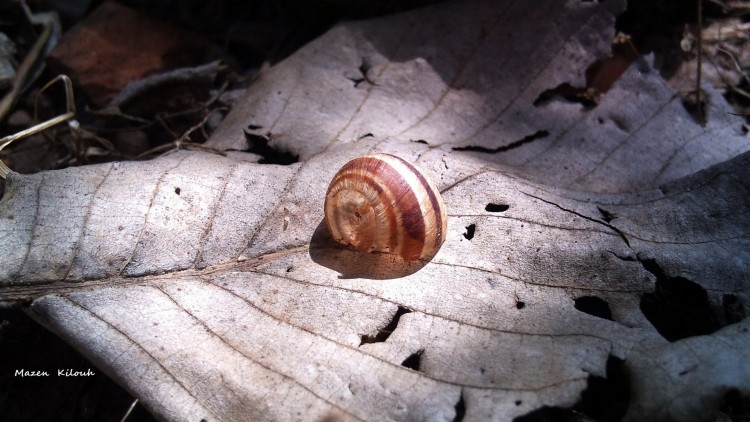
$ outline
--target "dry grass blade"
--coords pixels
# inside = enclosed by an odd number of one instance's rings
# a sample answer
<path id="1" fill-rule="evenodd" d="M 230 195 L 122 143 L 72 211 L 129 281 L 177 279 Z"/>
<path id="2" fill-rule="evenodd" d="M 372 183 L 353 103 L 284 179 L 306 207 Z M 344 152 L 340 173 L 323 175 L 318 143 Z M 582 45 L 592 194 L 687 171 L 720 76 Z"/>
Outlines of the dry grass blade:
<path id="1" fill-rule="evenodd" d="M 0 121 L 5 117 L 21 93 L 23 87 L 34 65 L 42 53 L 43 48 L 47 43 L 52 32 L 52 25 L 47 25 L 21 64 L 17 72 L 17 76 L 13 82 L 11 90 L 0 100 Z"/>
<path id="2" fill-rule="evenodd" d="M 58 81 L 62 81 L 64 85 L 66 98 L 66 112 L 53 118 L 24 130 L 0 139 L 0 150 L 17 140 L 36 134 L 58 124 L 69 120 L 75 116 L 75 109 L 72 84 L 71 80 L 65 75 L 59 75 L 46 84 L 39 93 L 43 92 Z M 0 178 L 5 179 L 11 171 L 0 159 Z M 74 120 L 71 124 L 78 124 Z"/>

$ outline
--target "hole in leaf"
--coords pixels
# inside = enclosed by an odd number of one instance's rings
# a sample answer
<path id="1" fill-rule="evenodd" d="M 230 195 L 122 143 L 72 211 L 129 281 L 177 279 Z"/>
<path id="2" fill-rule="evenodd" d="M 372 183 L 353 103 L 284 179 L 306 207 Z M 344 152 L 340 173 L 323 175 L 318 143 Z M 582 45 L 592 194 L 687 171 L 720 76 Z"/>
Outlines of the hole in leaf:
<path id="1" fill-rule="evenodd" d="M 522 401 L 520 400 L 516 400 L 515 403 L 516 406 L 520 406 L 522 403 Z"/>
<path id="2" fill-rule="evenodd" d="M 604 94 L 609 91 L 614 84 L 634 61 L 641 57 L 628 38 L 617 36 L 611 46 L 611 54 L 595 61 L 585 70 L 586 85 L 582 87 L 574 86 L 567 82 L 542 92 L 532 104 L 536 107 L 545 105 L 555 100 L 560 100 L 580 104 L 586 109 L 590 109 L 596 106 Z"/>
<path id="3" fill-rule="evenodd" d="M 517 299 L 516 304 L 516 308 L 519 309 L 519 310 L 524 308 L 526 304 L 522 301 L 518 301 Z"/>
<path id="4" fill-rule="evenodd" d="M 474 224 L 470 224 L 470 225 L 466 227 L 466 231 L 463 235 L 467 240 L 471 240 L 474 236 L 476 225 Z"/>
<path id="5" fill-rule="evenodd" d="M 262 128 L 262 126 L 254 124 L 251 124 L 247 126 L 248 130 L 257 130 Z"/>
<path id="6" fill-rule="evenodd" d="M 276 149 L 270 145 L 271 140 L 271 134 L 259 135 L 245 132 L 245 137 L 248 143 L 248 152 L 254 153 L 260 155 L 262 158 L 257 162 L 260 164 L 268 164 L 289 165 L 298 162 L 298 155 L 293 154 L 288 152 Z"/>
<path id="7" fill-rule="evenodd" d="M 565 82 L 553 88 L 544 91 L 534 100 L 533 104 L 536 108 L 547 104 L 555 100 L 561 99 L 569 102 L 582 104 L 586 109 L 590 109 L 596 106 L 597 103 L 591 92 L 589 92 L 584 88 L 573 87 L 570 83 Z"/>
<path id="8" fill-rule="evenodd" d="M 506 145 L 495 148 L 489 148 L 481 146 L 472 146 L 472 145 L 460 147 L 453 147 L 452 150 L 459 151 L 469 151 L 494 154 L 511 150 L 538 139 L 544 138 L 548 136 L 549 132 L 545 130 L 540 130 L 519 140 L 510 143 Z"/>
<path id="9" fill-rule="evenodd" d="M 357 88 L 361 83 L 365 82 L 371 85 L 376 86 L 376 84 L 369 78 L 368 73 L 371 68 L 371 64 L 366 58 L 362 58 L 361 64 L 358 68 L 359 74 L 360 72 L 360 77 L 346 77 L 354 83 L 354 87 Z"/>
<path id="10" fill-rule="evenodd" d="M 601 215 L 603 221 L 607 223 L 611 222 L 615 217 L 616 219 L 616 215 L 600 207 L 597 207 L 597 208 Z"/>
<path id="11" fill-rule="evenodd" d="M 384 327 L 380 329 L 376 335 L 362 335 L 360 345 L 386 341 L 389 336 L 393 333 L 397 327 L 400 319 L 402 315 L 412 312 L 411 310 L 400 305 L 389 323 Z"/>
<path id="12" fill-rule="evenodd" d="M 606 378 L 590 375 L 588 379 L 588 386 L 582 393 L 581 399 L 574 409 L 598 421 L 618 421 L 622 419 L 628 407 L 630 400 L 630 385 L 623 359 L 609 355 L 606 366 Z"/>
<path id="13" fill-rule="evenodd" d="M 710 306 L 706 291 L 699 285 L 683 277 L 668 277 L 654 259 L 640 260 L 644 268 L 653 274 L 657 279 L 654 292 L 642 294 L 640 305 L 640 309 L 649 321 L 664 338 L 670 341 L 674 341 L 693 336 L 710 334 L 719 328 Z"/>
<path id="14" fill-rule="evenodd" d="M 584 421 L 593 420 L 601 422 L 614 421 L 621 421 L 630 403 L 629 381 L 623 360 L 610 355 L 606 365 L 606 378 L 592 375 L 588 377 L 587 386 L 578 402 L 571 408 L 550 407 L 546 406 L 514 419 L 515 422 L 578 421 Z M 519 400 L 515 405 L 521 405 Z"/>
<path id="15" fill-rule="evenodd" d="M 485 208 L 486 211 L 491 212 L 504 212 L 508 210 L 509 209 L 509 205 L 504 204 L 500 204 L 488 203 Z"/>
<path id="16" fill-rule="evenodd" d="M 607 301 L 595 296 L 584 296 L 575 299 L 575 309 L 597 317 L 609 320 L 613 320 L 611 310 Z"/>
<path id="17" fill-rule="evenodd" d="M 422 139 L 417 139 L 419 140 L 412 140 L 412 142 L 417 143 L 424 144 L 428 144 L 428 142 L 427 141 Z"/>
<path id="18" fill-rule="evenodd" d="M 177 195 L 180 195 L 181 191 L 181 188 L 177 187 L 176 187 L 174 191 Z"/>
<path id="19" fill-rule="evenodd" d="M 416 371 L 420 371 L 421 359 L 422 354 L 424 353 L 424 349 L 420 349 L 409 356 L 400 364 L 405 367 Z"/>
<path id="20" fill-rule="evenodd" d="M 462 390 L 458 401 L 454 407 L 455 409 L 455 416 L 452 422 L 460 422 L 464 419 L 466 412 L 466 406 L 463 394 Z"/>
<path id="21" fill-rule="evenodd" d="M 732 387 L 724 396 L 718 410 L 728 418 L 722 420 L 733 421 L 746 421 L 750 415 L 750 395 L 743 396 L 738 389 Z"/>

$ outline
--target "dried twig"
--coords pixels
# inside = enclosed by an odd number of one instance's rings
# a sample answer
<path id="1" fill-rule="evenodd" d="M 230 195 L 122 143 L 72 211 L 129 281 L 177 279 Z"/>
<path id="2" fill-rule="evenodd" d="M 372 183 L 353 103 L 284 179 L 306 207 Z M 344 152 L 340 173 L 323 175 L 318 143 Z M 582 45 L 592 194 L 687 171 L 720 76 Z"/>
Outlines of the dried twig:
<path id="1" fill-rule="evenodd" d="M 219 107 L 208 112 L 200 122 L 187 130 L 176 140 L 166 144 L 158 146 L 143 153 L 136 157 L 136 159 L 141 159 L 147 156 L 158 153 L 182 149 L 195 150 L 200 150 L 226 156 L 226 152 L 217 148 L 196 143 L 190 140 L 190 136 L 197 130 L 202 130 L 213 112 L 220 111 L 225 111 L 228 109 L 224 107 Z"/>
<path id="2" fill-rule="evenodd" d="M 702 17 L 702 0 L 697 0 L 697 18 L 698 22 L 697 47 L 697 58 L 696 81 L 696 93 L 698 116 L 701 126 L 706 126 L 706 121 L 703 108 L 703 99 L 701 87 L 702 71 L 702 30 L 703 26 Z"/>
<path id="3" fill-rule="evenodd" d="M 717 51 L 725 54 L 732 60 L 736 70 L 742 76 L 746 83 L 750 84 L 750 77 L 743 71 L 741 66 L 735 55 L 731 52 L 721 47 L 717 47 Z"/>
<path id="4" fill-rule="evenodd" d="M 42 32 L 26 56 L 18 69 L 10 90 L 0 101 L 0 122 L 5 117 L 17 100 L 26 81 L 49 39 L 53 29 L 52 24 L 47 24 Z"/>

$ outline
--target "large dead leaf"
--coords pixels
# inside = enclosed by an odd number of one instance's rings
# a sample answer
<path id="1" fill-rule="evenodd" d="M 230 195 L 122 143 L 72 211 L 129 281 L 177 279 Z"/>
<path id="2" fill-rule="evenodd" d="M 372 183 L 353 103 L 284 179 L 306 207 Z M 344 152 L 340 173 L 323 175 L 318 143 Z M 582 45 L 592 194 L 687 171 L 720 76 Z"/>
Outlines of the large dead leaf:
<path id="1" fill-rule="evenodd" d="M 636 63 L 593 110 L 557 100 L 534 106 L 539 94 L 564 82 L 582 86 L 585 67 L 607 52 L 620 2 L 600 3 L 460 2 L 373 21 L 342 24 L 262 75 L 211 140 L 214 146 L 245 150 L 256 136 L 268 135 L 271 146 L 299 155 L 302 162 L 288 166 L 257 164 L 258 155 L 235 151 L 228 158 L 181 151 L 147 163 L 120 163 L 9 177 L 0 209 L 0 298 L 33 298 L 28 313 L 78 348 L 145 403 L 154 414 L 166 420 L 347 419 L 448 420 L 465 411 L 465 418 L 507 420 L 545 406 L 572 406 L 592 377 L 607 377 L 608 362 L 624 362 L 633 389 L 628 417 L 703 419 L 712 413 L 728 389 L 750 392 L 746 366 L 750 339 L 748 319 L 721 329 L 711 309 L 728 297 L 747 309 L 750 211 L 750 158 L 745 141 L 721 97 L 713 92 L 708 128 L 695 125 L 648 62 Z M 372 150 L 396 153 L 430 170 L 444 194 L 450 217 L 447 241 L 433 261 L 402 265 L 385 256 L 359 254 L 332 244 L 321 224 L 323 199 L 328 180 L 347 159 Z M 460 149 L 469 145 L 498 151 L 492 154 Z"/>
<path id="2" fill-rule="evenodd" d="M 646 59 L 635 63 L 595 109 L 586 111 L 582 105 L 554 98 L 539 102 L 544 93 L 566 83 L 576 87 L 586 87 L 585 69 L 609 54 L 614 31 L 614 14 L 622 9 L 622 2 L 569 2 L 564 7 L 557 2 L 487 1 L 448 4 L 401 16 L 339 26 L 263 76 L 230 115 L 212 139 L 215 146 L 245 150 L 248 146 L 242 129 L 271 138 L 276 147 L 299 153 L 302 160 L 331 149 L 348 149 L 363 139 L 375 139 L 378 149 L 402 151 L 412 157 L 419 157 L 437 172 L 443 156 L 454 149 L 485 150 L 489 153 L 473 153 L 485 161 L 513 166 L 513 173 L 547 184 L 554 179 L 554 186 L 590 191 L 641 191 L 695 172 L 749 149 L 742 131 L 742 119 L 729 115 L 732 111 L 720 94 L 705 86 L 710 95 L 709 122 L 705 129 L 693 123 L 680 101 Z M 446 185 L 464 175 L 454 171 L 442 182 Z"/>

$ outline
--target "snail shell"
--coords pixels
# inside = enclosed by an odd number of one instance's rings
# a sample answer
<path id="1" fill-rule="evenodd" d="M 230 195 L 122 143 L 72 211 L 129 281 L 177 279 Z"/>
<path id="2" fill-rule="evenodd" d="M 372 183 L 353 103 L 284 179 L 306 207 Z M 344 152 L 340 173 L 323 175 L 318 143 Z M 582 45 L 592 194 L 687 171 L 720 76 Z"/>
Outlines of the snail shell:
<path id="1" fill-rule="evenodd" d="M 400 158 L 389 154 L 374 154 L 355 158 L 344 165 L 334 177 L 327 191 L 325 202 L 325 221 L 334 240 L 345 245 L 351 245 L 360 251 L 369 252 L 376 251 L 397 254 L 407 262 L 434 256 L 444 241 L 447 229 L 447 217 L 444 204 L 440 193 L 433 183 L 416 167 Z"/>

